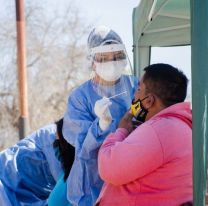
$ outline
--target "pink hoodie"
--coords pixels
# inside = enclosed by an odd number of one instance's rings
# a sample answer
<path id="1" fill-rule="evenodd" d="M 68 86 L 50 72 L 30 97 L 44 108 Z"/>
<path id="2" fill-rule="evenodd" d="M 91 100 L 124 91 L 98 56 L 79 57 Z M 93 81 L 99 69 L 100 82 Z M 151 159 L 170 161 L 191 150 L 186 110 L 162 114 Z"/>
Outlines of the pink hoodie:
<path id="1" fill-rule="evenodd" d="M 100 176 L 105 182 L 97 202 L 102 206 L 152 206 L 177 206 L 192 199 L 192 116 L 189 103 L 178 103 L 163 110 L 129 134 L 127 130 L 123 128 L 117 129 L 115 133 L 110 134 L 104 142 L 100 149 L 98 159 L 98 164 Z"/>

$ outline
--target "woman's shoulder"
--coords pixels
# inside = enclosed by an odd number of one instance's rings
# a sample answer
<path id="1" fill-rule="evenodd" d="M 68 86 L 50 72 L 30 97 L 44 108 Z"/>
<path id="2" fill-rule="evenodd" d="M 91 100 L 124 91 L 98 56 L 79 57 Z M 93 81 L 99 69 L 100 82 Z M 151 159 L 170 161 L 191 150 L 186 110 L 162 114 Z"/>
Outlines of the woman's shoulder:
<path id="1" fill-rule="evenodd" d="M 71 95 L 74 95 L 84 93 L 87 91 L 89 91 L 91 84 L 91 80 L 89 80 L 85 82 L 78 86 L 73 89 Z"/>

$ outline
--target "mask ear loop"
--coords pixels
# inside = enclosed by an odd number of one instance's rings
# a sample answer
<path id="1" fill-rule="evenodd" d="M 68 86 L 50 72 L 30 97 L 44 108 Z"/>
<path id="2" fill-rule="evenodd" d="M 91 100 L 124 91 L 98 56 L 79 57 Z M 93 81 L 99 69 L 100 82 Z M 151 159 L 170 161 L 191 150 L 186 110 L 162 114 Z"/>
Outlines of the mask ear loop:
<path id="1" fill-rule="evenodd" d="M 150 96 L 147 96 L 142 99 L 139 99 L 135 101 L 133 98 L 132 103 L 133 104 L 135 104 L 139 102 L 140 101 L 141 102 Z"/>

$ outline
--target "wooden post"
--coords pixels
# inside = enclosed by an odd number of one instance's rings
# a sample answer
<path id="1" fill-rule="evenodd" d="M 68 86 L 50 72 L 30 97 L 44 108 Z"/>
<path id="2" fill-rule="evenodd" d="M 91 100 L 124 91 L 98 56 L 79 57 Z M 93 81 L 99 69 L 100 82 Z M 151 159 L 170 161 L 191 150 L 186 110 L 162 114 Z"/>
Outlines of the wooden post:
<path id="1" fill-rule="evenodd" d="M 19 122 L 19 138 L 21 139 L 25 137 L 27 133 L 28 121 L 28 105 L 27 98 L 28 100 L 27 93 L 27 82 L 26 61 L 26 53 L 25 32 L 25 28 L 24 7 L 24 0 L 16 0 L 16 17 L 17 37 L 17 58 L 18 76 L 19 96 L 20 115 Z"/>

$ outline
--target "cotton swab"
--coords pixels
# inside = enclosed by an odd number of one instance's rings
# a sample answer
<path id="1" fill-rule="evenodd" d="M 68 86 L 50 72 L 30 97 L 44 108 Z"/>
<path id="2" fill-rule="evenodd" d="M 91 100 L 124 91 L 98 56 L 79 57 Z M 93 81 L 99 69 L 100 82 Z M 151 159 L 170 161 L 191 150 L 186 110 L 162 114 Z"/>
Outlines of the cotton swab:
<path id="1" fill-rule="evenodd" d="M 121 95 L 127 93 L 127 91 L 124 91 L 124 92 L 114 95 L 110 97 L 107 98 L 110 99 L 111 99 Z"/>

